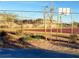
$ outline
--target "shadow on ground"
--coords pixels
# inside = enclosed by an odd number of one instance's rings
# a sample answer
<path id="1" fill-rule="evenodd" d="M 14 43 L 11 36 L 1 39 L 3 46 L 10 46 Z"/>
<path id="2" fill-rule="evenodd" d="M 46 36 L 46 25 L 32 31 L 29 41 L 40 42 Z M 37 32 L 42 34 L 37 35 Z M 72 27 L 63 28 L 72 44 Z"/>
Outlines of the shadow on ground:
<path id="1" fill-rule="evenodd" d="M 25 49 L 13 48 L 0 48 L 0 58 L 79 58 L 79 55 L 75 55 L 63 53 L 55 52 L 56 51 L 51 51 L 40 49 L 33 49 L 35 48 L 31 49 L 33 48 L 28 49 L 30 48 Z"/>

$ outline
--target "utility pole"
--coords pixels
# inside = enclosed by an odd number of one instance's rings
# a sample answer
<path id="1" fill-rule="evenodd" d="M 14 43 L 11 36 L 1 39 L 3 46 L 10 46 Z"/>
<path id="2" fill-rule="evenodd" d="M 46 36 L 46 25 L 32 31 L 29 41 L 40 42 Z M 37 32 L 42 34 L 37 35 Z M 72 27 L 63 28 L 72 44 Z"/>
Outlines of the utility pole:
<path id="1" fill-rule="evenodd" d="M 70 12 L 70 8 L 59 8 L 59 12 L 60 18 L 61 30 L 61 32 L 62 34 L 63 26 L 62 20 L 61 20 L 63 15 L 69 15 L 71 11 Z M 72 20 L 72 15 L 71 18 Z"/>
<path id="2" fill-rule="evenodd" d="M 72 24 L 71 28 L 72 26 L 71 30 L 72 36 L 74 33 L 73 29 L 74 31 L 74 27 L 72 15 L 71 13 L 71 24 L 72 22 L 71 26 Z"/>
<path id="3" fill-rule="evenodd" d="M 21 22 L 21 34 L 23 34 L 23 12 L 21 12 L 22 19 Z"/>
<path id="4" fill-rule="evenodd" d="M 58 39 L 58 31 L 59 21 L 58 23 L 59 19 L 59 15 L 57 16 L 56 27 L 56 39 Z"/>
<path id="5" fill-rule="evenodd" d="M 54 10 L 53 6 L 52 8 L 53 4 L 51 1 L 50 10 L 49 18 L 51 22 L 50 21 L 51 29 L 50 31 L 51 33 L 52 36 L 52 21 L 54 12 L 53 14 Z"/>
<path id="6" fill-rule="evenodd" d="M 61 28 L 60 31 L 61 29 L 60 33 L 62 33 L 63 28 L 62 24 L 63 26 L 62 21 L 62 16 L 60 14 L 60 26 Z"/>
<path id="7" fill-rule="evenodd" d="M 43 13 L 44 23 L 45 35 L 46 35 L 48 35 L 47 34 L 46 28 L 47 30 L 46 26 L 47 28 L 46 23 L 46 18 L 48 10 L 47 12 L 47 10 L 48 6 L 45 6 L 44 9 Z M 47 36 L 46 37 L 46 41 L 47 40 Z"/>

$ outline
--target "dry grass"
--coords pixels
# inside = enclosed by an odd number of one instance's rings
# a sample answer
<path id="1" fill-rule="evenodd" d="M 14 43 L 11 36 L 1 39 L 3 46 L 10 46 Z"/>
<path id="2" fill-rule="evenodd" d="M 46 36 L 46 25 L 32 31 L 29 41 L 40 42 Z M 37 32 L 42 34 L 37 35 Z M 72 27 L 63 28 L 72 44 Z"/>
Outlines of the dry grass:
<path id="1" fill-rule="evenodd" d="M 48 41 L 40 39 L 41 40 L 33 40 L 29 41 L 29 39 L 27 42 L 33 45 L 42 49 L 50 50 L 55 51 L 67 53 L 74 54 L 79 54 L 79 49 L 76 49 L 68 47 L 59 46 L 51 44 L 50 41 Z"/>
<path id="2" fill-rule="evenodd" d="M 79 49 L 75 49 L 73 48 L 60 46 L 51 44 L 50 41 L 45 40 L 41 39 L 40 40 L 36 39 L 38 40 L 27 40 L 28 44 L 29 42 L 30 44 L 40 48 L 43 49 L 55 51 L 68 53 L 75 54 L 79 54 Z M 17 35 L 9 34 L 7 35 L 9 36 L 11 40 L 15 41 L 19 38 L 23 36 L 21 33 L 21 35 Z M 33 33 L 45 35 L 47 34 L 48 36 L 50 33 L 51 32 L 44 33 L 46 32 L 33 32 L 27 31 L 23 31 L 24 34 L 24 32 L 27 33 Z M 56 35 L 65 36 L 69 36 L 71 34 L 63 33 L 65 34 L 61 33 L 52 33 L 52 35 Z M 8 32 L 9 31 L 15 32 L 15 29 L 10 30 L 12 29 L 8 30 L 10 29 L 6 29 L 4 30 Z M 15 44 L 18 45 L 20 44 Z M 65 40 L 64 38 L 63 40 Z M 78 35 L 79 35 L 79 34 L 78 33 Z M 51 36 L 51 38 L 52 38 L 52 37 Z M 55 37 L 54 38 L 55 40 Z M 53 41 L 53 43 L 54 43 L 54 42 Z"/>

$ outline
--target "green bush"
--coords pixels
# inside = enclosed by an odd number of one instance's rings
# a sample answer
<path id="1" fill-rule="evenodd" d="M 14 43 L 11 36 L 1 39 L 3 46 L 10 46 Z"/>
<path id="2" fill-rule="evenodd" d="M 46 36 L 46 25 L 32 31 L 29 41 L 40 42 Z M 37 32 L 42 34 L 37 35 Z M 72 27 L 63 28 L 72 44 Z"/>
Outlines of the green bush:
<path id="1" fill-rule="evenodd" d="M 44 39 L 44 37 L 40 35 L 33 35 L 30 37 L 37 39 Z"/>
<path id="2" fill-rule="evenodd" d="M 70 37 L 70 41 L 68 42 L 76 43 L 76 41 L 78 38 L 76 34 L 71 34 Z"/>
<path id="3" fill-rule="evenodd" d="M 44 39 L 44 37 L 40 35 L 27 35 L 21 38 L 23 41 L 36 39 Z"/>
<path id="4" fill-rule="evenodd" d="M 32 40 L 33 38 L 29 36 L 25 36 L 24 35 L 23 40 Z"/>

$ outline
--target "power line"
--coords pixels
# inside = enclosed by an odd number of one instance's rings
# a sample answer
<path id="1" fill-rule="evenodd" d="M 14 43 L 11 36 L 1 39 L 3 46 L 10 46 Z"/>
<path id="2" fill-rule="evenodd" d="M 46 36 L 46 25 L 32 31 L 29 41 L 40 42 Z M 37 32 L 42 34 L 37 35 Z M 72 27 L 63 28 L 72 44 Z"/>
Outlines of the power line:
<path id="1" fill-rule="evenodd" d="M 14 12 L 30 12 L 39 13 L 43 13 L 43 11 L 35 10 L 37 11 L 31 11 L 19 10 L 0 10 L 1 11 L 5 12 L 9 11 Z M 79 12 L 72 12 L 69 14 L 79 14 Z M 58 14 L 58 12 L 54 12 L 56 11 L 52 12 L 51 13 L 55 13 Z M 47 13 L 50 13 L 50 12 L 49 10 Z"/>

